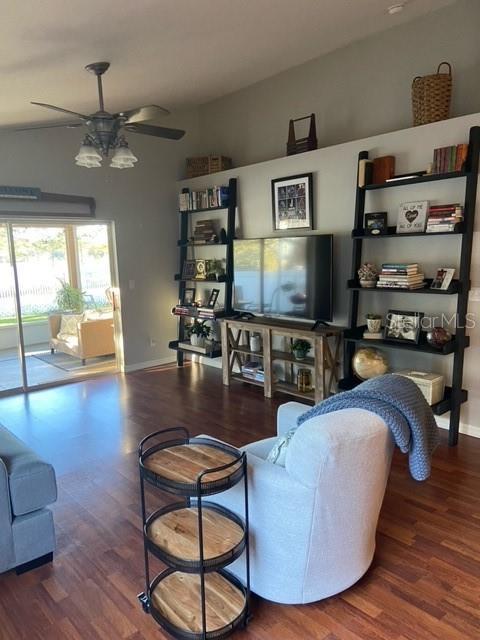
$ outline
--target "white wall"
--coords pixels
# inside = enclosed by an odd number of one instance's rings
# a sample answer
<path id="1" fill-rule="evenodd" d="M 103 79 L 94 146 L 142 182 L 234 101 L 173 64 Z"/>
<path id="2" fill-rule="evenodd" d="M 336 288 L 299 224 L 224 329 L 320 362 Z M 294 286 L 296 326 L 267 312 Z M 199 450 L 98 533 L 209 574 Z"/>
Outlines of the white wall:
<path id="1" fill-rule="evenodd" d="M 389 154 L 396 155 L 396 168 L 398 173 L 422 169 L 431 161 L 434 147 L 449 145 L 468 141 L 469 127 L 480 124 L 480 113 L 420 127 L 407 129 L 338 145 L 288 158 L 282 158 L 180 183 L 178 189 L 186 186 L 199 188 L 227 183 L 229 177 L 239 177 L 239 226 L 238 237 L 272 236 L 271 179 L 312 171 L 314 175 L 315 230 L 334 234 L 334 323 L 343 325 L 347 323 L 349 293 L 345 284 L 350 275 L 352 243 L 350 235 L 353 224 L 357 159 L 359 151 L 368 150 L 371 157 Z M 433 277 L 437 266 L 458 266 L 460 238 L 438 237 L 425 238 L 384 239 L 364 243 L 365 250 L 364 257 L 376 262 L 410 260 L 422 264 L 426 277 Z M 395 225 L 399 203 L 418 199 L 426 199 L 435 202 L 463 202 L 465 179 L 447 180 L 367 193 L 366 211 L 389 210 L 389 224 Z M 374 292 L 361 295 L 360 317 L 369 311 L 385 313 L 389 309 L 419 310 L 428 314 L 455 313 L 456 296 L 431 296 L 415 294 Z M 462 426 L 467 432 L 470 426 L 480 429 L 480 380 L 476 365 L 480 356 L 480 304 L 471 302 L 469 311 L 475 314 L 479 326 L 470 332 L 471 346 L 466 352 L 464 387 L 470 391 L 470 401 L 462 407 Z M 450 379 L 453 356 L 439 356 L 391 350 L 385 350 L 393 369 L 411 367 L 443 373 Z M 473 250 L 472 286 L 480 286 L 480 217 L 477 217 Z"/>
<path id="2" fill-rule="evenodd" d="M 168 125 L 187 129 L 187 135 L 180 141 L 171 141 L 130 134 L 128 139 L 139 160 L 135 168 L 121 171 L 105 167 L 89 170 L 76 166 L 74 161 L 82 136 L 79 130 L 57 129 L 29 132 L 0 131 L 0 146 L 2 150 L 1 184 L 39 187 L 44 191 L 91 196 L 96 199 L 97 207 L 96 218 L 104 220 L 114 220 L 117 241 L 118 263 L 122 302 L 122 321 L 124 334 L 126 367 L 130 369 L 145 363 L 153 363 L 174 358 L 174 353 L 168 349 L 168 341 L 175 337 L 175 321 L 168 311 L 177 301 L 177 287 L 173 281 L 173 275 L 177 268 L 178 253 L 176 245 L 178 218 L 175 182 L 183 173 L 185 156 L 196 152 L 197 136 L 197 117 L 193 114 L 185 113 L 169 119 Z M 135 281 L 135 289 L 129 289 L 129 281 Z M 156 342 L 156 346 L 150 347 L 150 337 Z"/>
<path id="3" fill-rule="evenodd" d="M 231 157 L 236 167 L 285 155 L 289 119 L 316 113 L 318 145 L 322 147 L 411 126 L 411 81 L 416 76 L 435 72 L 439 62 L 446 60 L 452 62 L 454 87 L 452 109 L 453 117 L 480 111 L 480 48 L 477 43 L 480 20 L 480 0 L 460 0 L 454 4 L 418 19 L 372 36 L 212 102 L 201 106 L 201 140 L 203 152 L 213 151 Z"/>

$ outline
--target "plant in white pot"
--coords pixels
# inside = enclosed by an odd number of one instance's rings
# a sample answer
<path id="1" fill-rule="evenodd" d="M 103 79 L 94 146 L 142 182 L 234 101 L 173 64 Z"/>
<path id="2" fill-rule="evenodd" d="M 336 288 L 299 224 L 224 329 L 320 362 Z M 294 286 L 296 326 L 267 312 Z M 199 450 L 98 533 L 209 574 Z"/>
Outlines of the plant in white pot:
<path id="1" fill-rule="evenodd" d="M 192 346 L 203 347 L 205 346 L 205 341 L 208 337 L 210 333 L 210 327 L 203 323 L 196 320 L 189 326 L 188 333 L 190 340 Z"/>
<path id="2" fill-rule="evenodd" d="M 358 274 L 359 280 L 361 287 L 366 288 L 372 288 L 376 287 L 379 271 L 376 265 L 372 263 L 364 263 L 358 270 Z"/>
<path id="3" fill-rule="evenodd" d="M 293 354 L 297 360 L 301 361 L 305 359 L 312 348 L 311 344 L 307 341 L 302 339 L 296 339 L 292 345 L 291 349 Z"/>
<path id="4" fill-rule="evenodd" d="M 366 314 L 367 325 L 367 329 L 369 333 L 379 333 L 381 330 L 382 320 L 382 316 L 378 314 L 372 313 Z"/>

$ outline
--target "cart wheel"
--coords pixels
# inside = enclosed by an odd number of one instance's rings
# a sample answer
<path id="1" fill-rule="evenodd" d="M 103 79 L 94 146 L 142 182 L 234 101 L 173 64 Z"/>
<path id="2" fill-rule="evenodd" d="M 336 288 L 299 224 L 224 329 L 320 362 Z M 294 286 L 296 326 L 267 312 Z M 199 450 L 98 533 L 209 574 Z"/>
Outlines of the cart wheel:
<path id="1" fill-rule="evenodd" d="M 140 593 L 137 597 L 140 602 L 145 613 L 150 613 L 150 604 L 148 596 L 144 593 Z"/>

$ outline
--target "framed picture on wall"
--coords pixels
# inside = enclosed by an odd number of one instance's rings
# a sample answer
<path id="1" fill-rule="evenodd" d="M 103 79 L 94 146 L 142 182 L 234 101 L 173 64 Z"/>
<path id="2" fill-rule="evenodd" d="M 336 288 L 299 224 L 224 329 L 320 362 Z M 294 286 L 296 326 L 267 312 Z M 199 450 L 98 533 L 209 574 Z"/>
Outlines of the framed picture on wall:
<path id="1" fill-rule="evenodd" d="M 307 173 L 299 175 L 276 179 L 271 181 L 272 197 L 273 231 L 284 231 L 298 229 L 313 229 L 313 173 Z"/>

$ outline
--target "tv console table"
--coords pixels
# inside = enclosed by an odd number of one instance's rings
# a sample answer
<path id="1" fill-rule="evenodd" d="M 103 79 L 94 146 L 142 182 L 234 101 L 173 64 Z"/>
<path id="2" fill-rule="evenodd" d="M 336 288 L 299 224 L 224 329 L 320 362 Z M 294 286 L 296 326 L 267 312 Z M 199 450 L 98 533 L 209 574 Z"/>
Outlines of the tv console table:
<path id="1" fill-rule="evenodd" d="M 223 384 L 227 386 L 236 380 L 263 387 L 265 397 L 270 398 L 275 391 L 285 393 L 307 401 L 317 402 L 329 396 L 334 389 L 334 385 L 338 380 L 338 370 L 343 328 L 332 326 L 318 326 L 312 331 L 312 324 L 260 318 L 246 319 L 221 318 Z M 298 390 L 296 382 L 296 371 L 294 367 L 312 369 L 313 390 L 305 392 Z M 312 346 L 311 355 L 302 360 L 297 360 L 291 351 L 291 346 L 296 339 L 307 340 Z M 259 379 L 242 374 L 242 368 L 246 362 L 251 360 L 261 362 L 263 373 Z M 261 350 L 257 352 L 251 351 L 249 338 L 252 333 L 260 334 L 262 342 Z M 276 379 L 272 366 L 275 361 L 284 362 L 284 380 Z M 279 342 L 282 337 L 288 346 L 281 349 L 274 348 L 274 342 Z"/>

